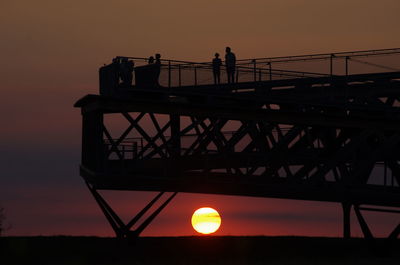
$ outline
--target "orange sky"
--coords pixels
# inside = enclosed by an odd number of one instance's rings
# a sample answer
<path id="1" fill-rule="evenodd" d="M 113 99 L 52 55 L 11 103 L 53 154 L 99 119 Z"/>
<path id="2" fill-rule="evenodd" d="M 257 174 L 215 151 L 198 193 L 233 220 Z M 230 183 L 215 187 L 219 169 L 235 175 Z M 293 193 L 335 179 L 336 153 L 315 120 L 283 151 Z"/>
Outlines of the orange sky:
<path id="1" fill-rule="evenodd" d="M 205 61 L 210 59 L 215 52 L 223 53 L 225 46 L 230 45 L 238 58 L 262 57 L 400 47 L 399 18 L 400 4 L 398 0 L 367 1 L 363 0 L 307 0 L 241 0 L 187 1 L 115 0 L 59 1 L 2 0 L 0 4 L 0 63 L 1 96 L 0 112 L 2 124 L 1 137 L 1 168 L 0 203 L 6 207 L 9 222 L 14 226 L 8 233 L 16 235 L 57 234 L 81 234 L 112 235 L 111 231 L 78 175 L 81 121 L 79 111 L 71 106 L 81 96 L 98 91 L 98 67 L 117 55 L 146 57 L 157 52 L 162 54 L 164 58 Z M 277 200 L 179 194 L 175 200 L 144 234 L 147 235 L 182 235 L 195 233 L 187 226 L 196 205 L 187 204 L 188 199 L 199 204 L 214 204 L 224 218 L 220 234 L 277 234 L 340 235 L 340 210 L 337 205 Z M 135 208 L 145 201 L 135 200 L 144 196 L 135 195 L 129 200 L 119 200 L 123 211 L 128 211 L 130 201 Z M 384 233 L 386 223 L 382 223 L 380 233 Z M 386 222 L 392 222 L 391 216 Z"/>

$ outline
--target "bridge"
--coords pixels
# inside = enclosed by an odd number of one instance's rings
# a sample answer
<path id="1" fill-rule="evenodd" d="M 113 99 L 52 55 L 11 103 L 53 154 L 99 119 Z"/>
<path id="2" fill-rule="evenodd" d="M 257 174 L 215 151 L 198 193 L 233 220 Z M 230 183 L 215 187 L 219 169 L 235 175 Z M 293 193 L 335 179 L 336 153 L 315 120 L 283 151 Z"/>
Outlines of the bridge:
<path id="1" fill-rule="evenodd" d="M 117 56 L 112 63 L 100 68 L 100 95 L 87 95 L 76 102 L 75 107 L 81 108 L 83 122 L 81 175 L 118 237 L 137 237 L 179 192 L 249 196 L 340 203 L 343 210 L 343 238 L 351 238 L 350 213 L 354 211 L 365 238 L 372 241 L 374 237 L 363 215 L 365 211 L 400 213 L 400 63 L 400 49 L 377 50 L 237 60 L 235 83 L 228 84 L 222 70 L 221 84 L 213 84 L 212 65 L 207 62 L 192 62 L 172 60 L 161 60 L 161 64 L 149 64 L 146 58 Z M 100 190 L 160 191 L 128 224 L 123 222 L 101 195 Z M 134 81 L 127 84 L 120 76 L 121 63 L 128 60 L 135 64 Z M 160 207 L 154 210 L 145 221 L 139 222 L 161 197 L 166 197 Z M 387 238 L 394 239 L 400 235 L 400 223 Z"/>

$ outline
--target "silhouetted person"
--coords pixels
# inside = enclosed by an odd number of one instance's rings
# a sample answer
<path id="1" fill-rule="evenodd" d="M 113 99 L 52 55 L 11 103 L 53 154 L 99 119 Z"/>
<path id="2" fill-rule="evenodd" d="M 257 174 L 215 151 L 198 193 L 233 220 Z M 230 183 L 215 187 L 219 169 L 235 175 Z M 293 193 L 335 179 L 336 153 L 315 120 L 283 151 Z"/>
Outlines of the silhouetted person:
<path id="1" fill-rule="evenodd" d="M 161 65 L 161 56 L 158 52 L 155 56 L 156 60 L 155 58 L 155 63 L 159 65 Z"/>
<path id="2" fill-rule="evenodd" d="M 122 86 L 125 86 L 127 82 L 127 63 L 128 59 L 124 57 L 125 58 L 121 58 L 119 62 L 119 74 L 122 84 Z"/>
<path id="3" fill-rule="evenodd" d="M 122 86 L 124 87 L 128 87 L 132 85 L 133 73 L 134 65 L 133 61 L 129 60 L 127 59 L 129 58 L 122 58 L 120 65 L 120 75 L 122 82 Z"/>
<path id="4" fill-rule="evenodd" d="M 158 82 L 161 70 L 161 56 L 158 52 L 155 56 L 155 63 L 157 66 L 156 74 L 157 82 Z"/>
<path id="5" fill-rule="evenodd" d="M 127 86 L 132 86 L 133 76 L 134 67 L 134 63 L 133 60 L 129 60 L 129 62 L 128 60 L 126 64 L 127 78 Z"/>
<path id="6" fill-rule="evenodd" d="M 118 57 L 116 57 L 112 59 L 111 69 L 112 69 L 109 77 L 112 81 L 111 82 L 113 85 L 113 87 L 118 87 L 120 82 L 121 73 L 120 60 Z M 108 74 L 106 74 L 103 73 L 103 78 L 108 79 L 104 76 Z M 106 82 L 108 81 L 103 81 Z"/>
<path id="7" fill-rule="evenodd" d="M 148 58 L 148 62 L 149 64 L 153 64 L 154 62 L 154 58 L 155 57 L 151 56 Z"/>
<path id="8" fill-rule="evenodd" d="M 220 58 L 219 57 L 219 53 L 215 53 L 215 57 L 212 61 L 213 72 L 214 82 L 215 84 L 219 84 L 220 82 L 220 68 L 222 64 L 222 62 Z"/>
<path id="9" fill-rule="evenodd" d="M 234 53 L 232 52 L 230 47 L 226 47 L 225 62 L 227 73 L 228 79 L 228 83 L 234 83 L 235 72 L 236 64 L 236 57 Z"/>

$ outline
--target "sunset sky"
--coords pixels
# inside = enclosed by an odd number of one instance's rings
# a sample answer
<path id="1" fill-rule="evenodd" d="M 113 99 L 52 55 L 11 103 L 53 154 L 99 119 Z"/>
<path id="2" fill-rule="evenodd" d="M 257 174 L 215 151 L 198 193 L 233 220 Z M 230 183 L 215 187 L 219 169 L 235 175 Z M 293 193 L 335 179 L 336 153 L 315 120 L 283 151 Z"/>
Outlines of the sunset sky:
<path id="1" fill-rule="evenodd" d="M 0 0 L 0 85 L 2 94 L 0 98 L 1 127 L 0 134 L 0 203 L 6 210 L 7 220 L 12 226 L 6 235 L 87 235 L 112 236 L 112 231 L 79 175 L 81 119 L 79 110 L 72 107 L 75 101 L 86 94 L 98 92 L 98 68 L 118 55 L 144 57 L 160 53 L 165 58 L 181 60 L 209 61 L 215 52 L 223 54 L 225 46 L 231 46 L 238 58 L 264 57 L 400 47 L 400 2 L 396 0 L 367 1 L 363 0 L 206 0 L 199 1 L 154 0 L 56 0 Z M 145 231 L 143 235 L 160 236 L 194 235 L 190 220 L 192 213 L 201 206 L 209 206 L 218 210 L 222 217 L 222 226 L 216 235 L 302 235 L 341 236 L 341 210 L 338 204 L 256 198 L 186 194 L 179 194 Z M 135 192 L 109 193 L 104 194 L 122 215 L 128 218 L 147 203 L 155 193 Z M 398 221 L 393 216 L 367 215 L 376 226 L 370 228 L 379 235 L 386 235 Z M 354 224 L 354 235 L 362 235 Z"/>

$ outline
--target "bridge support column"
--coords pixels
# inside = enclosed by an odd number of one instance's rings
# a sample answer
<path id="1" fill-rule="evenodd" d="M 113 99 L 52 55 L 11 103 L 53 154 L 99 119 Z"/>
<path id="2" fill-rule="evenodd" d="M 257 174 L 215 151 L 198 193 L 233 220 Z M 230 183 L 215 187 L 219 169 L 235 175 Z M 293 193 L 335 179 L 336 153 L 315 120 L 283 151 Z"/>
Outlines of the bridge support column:
<path id="1" fill-rule="evenodd" d="M 350 239 L 351 237 L 351 229 L 350 216 L 352 205 L 349 203 L 342 203 L 343 217 L 343 238 L 346 239 Z"/>
<path id="2" fill-rule="evenodd" d="M 180 128 L 180 116 L 178 115 L 170 115 L 171 127 L 171 152 L 174 157 L 180 156 L 181 145 Z"/>

